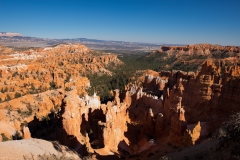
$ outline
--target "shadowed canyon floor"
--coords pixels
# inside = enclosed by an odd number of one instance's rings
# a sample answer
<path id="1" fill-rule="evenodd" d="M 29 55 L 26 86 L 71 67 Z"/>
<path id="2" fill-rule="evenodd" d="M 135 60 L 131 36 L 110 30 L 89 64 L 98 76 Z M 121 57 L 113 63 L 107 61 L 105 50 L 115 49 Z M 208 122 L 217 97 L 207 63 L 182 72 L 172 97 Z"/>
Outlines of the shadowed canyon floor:
<path id="1" fill-rule="evenodd" d="M 184 148 L 188 147 L 188 149 L 199 154 L 196 148 L 204 148 L 204 144 L 208 144 L 208 151 L 214 146 L 216 146 L 217 140 L 209 140 L 222 124 L 229 119 L 230 114 L 240 111 L 240 69 L 239 65 L 240 47 L 226 47 L 206 44 L 182 46 L 163 46 L 159 49 L 132 59 L 126 54 L 119 58 L 116 54 L 100 51 L 91 50 L 80 44 L 61 44 L 45 48 L 13 48 L 0 46 L 0 141 L 0 147 L 4 148 L 9 145 L 16 145 L 22 153 L 19 159 L 24 159 L 24 156 L 33 155 L 33 159 L 48 153 L 36 148 L 48 146 L 49 156 L 72 156 L 76 159 L 84 158 L 89 159 L 153 159 L 168 158 L 177 159 L 178 154 L 185 154 Z M 61 154 L 54 150 L 48 141 L 60 142 L 59 146 L 64 145 L 80 154 L 71 153 L 65 148 Z M 20 150 L 21 146 L 24 142 L 28 147 L 39 142 L 35 148 Z M 156 70 L 146 70 L 143 65 L 151 62 L 150 69 Z M 12 160 L 14 155 L 6 154 Z M 186 71 L 175 70 L 182 67 Z"/>

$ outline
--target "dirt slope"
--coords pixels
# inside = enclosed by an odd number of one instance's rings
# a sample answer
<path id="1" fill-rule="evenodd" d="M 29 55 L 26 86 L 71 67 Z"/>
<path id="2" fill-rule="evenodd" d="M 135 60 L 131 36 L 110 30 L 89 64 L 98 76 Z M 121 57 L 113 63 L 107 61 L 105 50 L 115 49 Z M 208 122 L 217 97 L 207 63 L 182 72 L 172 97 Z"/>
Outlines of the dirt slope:
<path id="1" fill-rule="evenodd" d="M 25 139 L 21 140 L 1 142 L 0 143 L 0 155 L 1 155 L 0 159 L 3 160 L 15 160 L 32 159 L 36 160 L 41 159 L 58 159 L 62 158 L 67 159 L 72 159 L 77 160 L 82 159 L 76 153 L 68 149 L 67 147 L 60 145 L 56 142 L 49 142 L 44 140 L 36 139 Z"/>

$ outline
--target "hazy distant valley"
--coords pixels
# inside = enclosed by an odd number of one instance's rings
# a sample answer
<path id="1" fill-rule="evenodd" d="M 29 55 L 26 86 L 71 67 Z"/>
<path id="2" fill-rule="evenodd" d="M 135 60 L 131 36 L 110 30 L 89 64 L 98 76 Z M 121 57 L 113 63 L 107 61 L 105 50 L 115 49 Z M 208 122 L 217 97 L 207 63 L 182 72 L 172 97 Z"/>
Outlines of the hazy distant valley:
<path id="1" fill-rule="evenodd" d="M 146 43 L 129 42 L 119 41 L 108 41 L 104 40 L 88 39 L 84 38 L 68 39 L 48 39 L 32 37 L 16 36 L 0 36 L 0 44 L 5 46 L 26 47 L 44 47 L 51 46 L 59 44 L 68 43 L 80 43 L 85 45 L 91 49 L 104 50 L 109 50 L 116 51 L 114 50 L 135 51 L 148 51 L 158 49 L 161 45 Z"/>

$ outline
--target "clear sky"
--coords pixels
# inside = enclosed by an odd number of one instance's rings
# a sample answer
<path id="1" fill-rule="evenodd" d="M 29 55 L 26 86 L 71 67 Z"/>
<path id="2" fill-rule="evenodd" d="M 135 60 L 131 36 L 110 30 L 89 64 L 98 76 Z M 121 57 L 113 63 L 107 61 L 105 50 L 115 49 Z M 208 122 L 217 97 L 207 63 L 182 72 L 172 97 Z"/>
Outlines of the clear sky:
<path id="1" fill-rule="evenodd" d="M 240 45 L 240 0 L 0 0 L 0 32 L 18 32 L 25 36 L 48 38 L 85 38 L 107 40 L 115 40 L 135 42 L 161 43 L 184 44 L 207 43 L 225 45 Z"/>

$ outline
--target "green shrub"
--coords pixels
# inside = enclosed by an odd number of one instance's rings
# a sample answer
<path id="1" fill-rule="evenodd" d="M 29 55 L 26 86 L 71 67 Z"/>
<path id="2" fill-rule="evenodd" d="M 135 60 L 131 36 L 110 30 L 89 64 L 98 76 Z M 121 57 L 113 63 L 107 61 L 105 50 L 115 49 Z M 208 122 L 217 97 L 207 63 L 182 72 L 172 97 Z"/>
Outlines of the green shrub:
<path id="1" fill-rule="evenodd" d="M 8 92 L 8 88 L 3 89 L 2 87 L 1 92 L 3 93 Z"/>
<path id="2" fill-rule="evenodd" d="M 14 72 L 12 75 L 12 77 L 14 77 L 18 75 L 18 72 Z"/>
<path id="3" fill-rule="evenodd" d="M 17 110 L 18 114 L 21 114 L 21 109 L 18 108 Z"/>
<path id="4" fill-rule="evenodd" d="M 1 133 L 3 143 L 4 141 L 8 141 L 9 139 L 10 138 L 6 137 L 4 133 Z"/>
<path id="5" fill-rule="evenodd" d="M 19 109 L 16 111 L 23 116 L 28 117 L 26 116 L 31 116 L 33 112 L 32 106 L 33 107 L 35 107 L 30 105 L 32 104 L 24 102 L 26 105 L 27 110 L 23 110 L 23 111 Z"/>
<path id="6" fill-rule="evenodd" d="M 71 88 L 70 87 L 66 87 L 65 90 L 65 91 L 69 92 L 67 91 L 71 91 Z"/>
<path id="7" fill-rule="evenodd" d="M 15 94 L 15 98 L 17 98 L 21 97 L 21 94 L 17 92 Z"/>
<path id="8" fill-rule="evenodd" d="M 44 120 L 48 125 L 48 122 L 50 119 L 48 115 L 47 115 L 43 117 L 42 116 L 42 120 Z"/>
<path id="9" fill-rule="evenodd" d="M 35 87 L 33 83 L 30 84 L 31 87 L 29 92 L 30 94 L 34 94 L 38 93 L 38 91 Z"/>
<path id="10" fill-rule="evenodd" d="M 6 96 L 5 101 L 10 101 L 11 99 L 11 98 L 7 93 L 7 98 Z"/>
<path id="11" fill-rule="evenodd" d="M 22 137 L 19 131 L 17 130 L 13 136 L 14 141 L 15 140 L 19 140 L 23 138 Z"/>
<path id="12" fill-rule="evenodd" d="M 28 113 L 27 113 L 29 116 L 32 115 L 33 109 L 32 111 L 32 107 L 29 102 L 28 104 L 27 102 L 26 106 L 28 110 Z"/>
<path id="13" fill-rule="evenodd" d="M 57 89 L 56 83 L 53 81 L 49 83 L 50 87 L 50 89 Z"/>
<path id="14" fill-rule="evenodd" d="M 65 78 L 64 83 L 66 83 L 70 81 L 71 75 L 72 74 L 67 73 L 66 80 Z"/>
<path id="15" fill-rule="evenodd" d="M 222 139 L 232 139 L 239 140 L 240 138 L 240 112 L 237 113 L 231 116 L 230 120 L 224 123 L 222 127 L 221 126 L 217 133 L 217 138 Z"/>
<path id="16" fill-rule="evenodd" d="M 25 120 L 21 123 L 20 127 L 21 125 L 21 128 L 29 126 L 28 125 L 28 124 L 26 120 Z"/>

